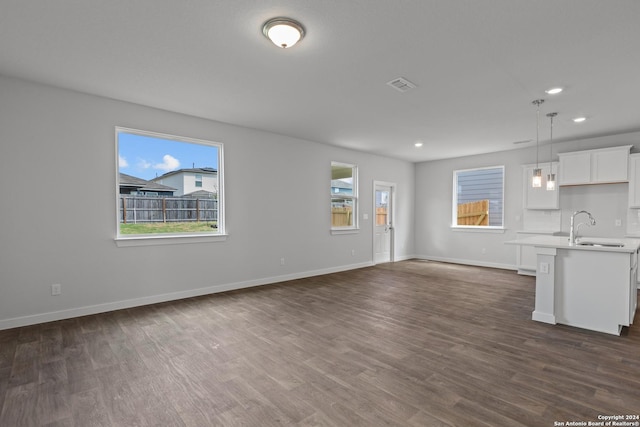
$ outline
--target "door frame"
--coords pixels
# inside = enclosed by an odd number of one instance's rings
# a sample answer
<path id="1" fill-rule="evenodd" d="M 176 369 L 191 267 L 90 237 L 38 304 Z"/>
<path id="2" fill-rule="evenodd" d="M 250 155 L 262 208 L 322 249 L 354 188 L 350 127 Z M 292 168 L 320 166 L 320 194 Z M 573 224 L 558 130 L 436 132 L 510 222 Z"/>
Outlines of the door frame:
<path id="1" fill-rule="evenodd" d="M 376 216 L 375 214 L 376 210 L 376 185 L 385 186 L 390 188 L 390 200 L 391 208 L 389 213 L 391 218 L 390 225 L 390 258 L 389 262 L 391 263 L 395 262 L 395 224 L 396 212 L 395 203 L 397 188 L 397 184 L 393 182 L 374 180 L 373 182 L 372 197 L 372 209 L 373 215 L 371 233 L 372 231 L 372 260 L 374 265 L 376 264 L 375 259 L 375 238 Z"/>

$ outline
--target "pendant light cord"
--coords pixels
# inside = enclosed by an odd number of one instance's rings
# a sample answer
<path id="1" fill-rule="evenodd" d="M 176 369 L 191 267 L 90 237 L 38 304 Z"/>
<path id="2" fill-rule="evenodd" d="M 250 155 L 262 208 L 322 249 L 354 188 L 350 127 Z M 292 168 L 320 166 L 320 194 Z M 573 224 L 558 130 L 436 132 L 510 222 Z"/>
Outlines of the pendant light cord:
<path id="1" fill-rule="evenodd" d="M 550 114 L 550 155 L 549 168 L 550 172 L 548 173 L 552 173 L 552 157 L 553 149 L 552 145 L 553 141 L 553 118 L 555 114 Z"/>
<path id="2" fill-rule="evenodd" d="M 552 172 L 552 166 L 553 146 L 552 148 L 553 140 L 553 121 L 554 117 L 559 113 L 556 112 L 551 112 L 553 113 L 548 113 L 547 116 L 550 117 L 550 158 L 549 163 L 550 175 Z"/>
<path id="3" fill-rule="evenodd" d="M 537 106 L 537 111 L 536 130 L 536 169 L 539 169 L 539 121 L 540 105 L 545 101 L 543 99 L 539 99 L 531 102 Z"/>

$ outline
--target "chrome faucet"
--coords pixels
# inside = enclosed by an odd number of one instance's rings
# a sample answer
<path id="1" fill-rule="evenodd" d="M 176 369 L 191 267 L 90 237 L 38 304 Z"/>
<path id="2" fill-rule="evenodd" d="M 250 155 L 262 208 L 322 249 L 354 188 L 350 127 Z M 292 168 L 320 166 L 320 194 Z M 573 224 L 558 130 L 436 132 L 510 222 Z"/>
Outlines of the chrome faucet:
<path id="1" fill-rule="evenodd" d="M 595 225 L 596 221 L 590 213 L 584 210 L 580 210 L 582 211 L 577 211 L 573 213 L 570 219 L 570 227 L 569 244 L 573 246 L 576 242 L 577 232 L 577 228 L 584 223 L 578 224 L 578 227 L 574 227 L 574 220 L 577 215 L 583 213 L 588 215 L 590 223 L 589 225 Z"/>

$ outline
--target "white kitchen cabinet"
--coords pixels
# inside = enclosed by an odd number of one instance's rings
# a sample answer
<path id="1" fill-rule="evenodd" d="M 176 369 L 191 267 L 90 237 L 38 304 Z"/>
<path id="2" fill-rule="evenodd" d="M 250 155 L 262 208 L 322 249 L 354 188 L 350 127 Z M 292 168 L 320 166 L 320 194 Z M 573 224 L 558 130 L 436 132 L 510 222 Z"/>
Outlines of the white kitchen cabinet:
<path id="1" fill-rule="evenodd" d="M 550 168 L 550 163 L 538 164 L 542 172 L 542 186 L 538 188 L 534 188 L 531 184 L 533 172 L 537 165 L 523 165 L 523 179 L 524 209 L 547 210 L 559 209 L 559 193 L 558 186 L 553 190 L 550 191 L 546 189 L 547 178 Z M 553 161 L 551 168 L 557 179 L 558 163 Z"/>
<path id="2" fill-rule="evenodd" d="M 629 157 L 629 208 L 640 208 L 640 154 L 631 154 Z"/>
<path id="3" fill-rule="evenodd" d="M 558 177 L 559 185 L 576 185 L 610 183 L 628 182 L 628 176 L 629 154 L 632 146 L 628 145 L 626 146 L 612 147 L 574 152 L 562 153 L 558 154 L 560 160 Z"/>

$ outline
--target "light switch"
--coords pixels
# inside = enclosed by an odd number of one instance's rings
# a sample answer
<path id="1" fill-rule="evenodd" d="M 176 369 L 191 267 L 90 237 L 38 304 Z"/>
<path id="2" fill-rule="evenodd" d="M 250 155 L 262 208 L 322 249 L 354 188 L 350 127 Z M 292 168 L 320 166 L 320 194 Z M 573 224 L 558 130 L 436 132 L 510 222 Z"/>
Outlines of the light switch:
<path id="1" fill-rule="evenodd" d="M 363 220 L 368 220 L 368 216 L 369 217 L 367 213 L 363 213 Z"/>

